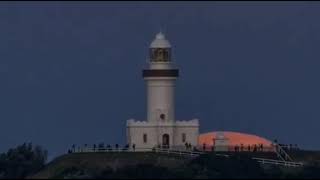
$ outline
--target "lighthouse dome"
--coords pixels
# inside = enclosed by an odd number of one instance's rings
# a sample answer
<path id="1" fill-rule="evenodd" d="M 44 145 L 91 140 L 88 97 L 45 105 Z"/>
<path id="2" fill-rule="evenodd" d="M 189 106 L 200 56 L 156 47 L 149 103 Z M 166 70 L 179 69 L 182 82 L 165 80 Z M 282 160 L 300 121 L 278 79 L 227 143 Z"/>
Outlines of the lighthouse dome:
<path id="1" fill-rule="evenodd" d="M 171 48 L 171 44 L 170 43 L 165 37 L 163 33 L 159 32 L 156 36 L 155 38 L 150 45 L 150 48 Z"/>

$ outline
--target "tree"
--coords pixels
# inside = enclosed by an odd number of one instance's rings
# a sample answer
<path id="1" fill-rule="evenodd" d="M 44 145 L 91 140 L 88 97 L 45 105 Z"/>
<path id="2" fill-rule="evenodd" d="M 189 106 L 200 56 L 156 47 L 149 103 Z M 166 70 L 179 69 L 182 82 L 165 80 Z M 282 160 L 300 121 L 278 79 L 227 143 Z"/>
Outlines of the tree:
<path id="1" fill-rule="evenodd" d="M 46 162 L 47 158 L 47 151 L 42 148 L 43 147 L 37 146 L 33 146 L 32 143 L 27 143 L 29 144 L 23 143 L 25 144 L 20 145 L 15 148 L 10 148 L 7 152 L 0 155 L 0 177 L 5 178 L 24 178 L 38 171 L 42 168 L 43 168 Z"/>

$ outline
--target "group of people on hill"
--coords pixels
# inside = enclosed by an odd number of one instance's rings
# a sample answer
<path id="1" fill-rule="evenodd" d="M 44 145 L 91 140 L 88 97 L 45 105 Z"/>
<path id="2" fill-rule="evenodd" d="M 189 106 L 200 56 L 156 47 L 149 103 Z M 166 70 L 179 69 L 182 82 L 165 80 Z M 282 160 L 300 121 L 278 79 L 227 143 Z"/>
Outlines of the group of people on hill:
<path id="1" fill-rule="evenodd" d="M 193 148 L 191 144 L 192 143 L 187 143 L 186 141 L 185 146 L 186 150 L 193 150 Z"/>
<path id="2" fill-rule="evenodd" d="M 75 144 L 72 145 L 71 149 L 68 149 L 68 153 L 79 152 L 85 152 L 89 149 L 93 150 L 94 152 L 96 151 L 105 150 L 109 151 L 116 150 L 121 150 L 121 147 L 120 148 L 119 144 L 115 144 L 113 148 L 112 145 L 108 144 L 106 145 L 103 143 L 99 143 L 101 144 L 93 144 L 92 147 L 89 147 L 88 144 L 84 144 L 84 146 L 82 147 L 78 146 L 77 148 Z M 123 150 L 128 150 L 129 148 L 129 144 L 126 144 L 122 149 Z M 135 144 L 132 144 L 132 148 L 134 152 L 135 150 Z"/>
<path id="3" fill-rule="evenodd" d="M 299 148 L 297 144 L 293 144 L 295 145 L 291 144 L 287 145 L 289 144 L 279 144 L 279 146 L 280 146 L 285 150 L 299 150 Z"/>
<path id="4" fill-rule="evenodd" d="M 239 147 L 239 145 L 235 145 L 234 147 L 234 151 L 236 152 L 243 151 L 255 152 L 260 151 L 264 151 L 264 147 L 263 144 L 259 144 L 249 145 L 251 144 L 247 145 L 246 149 L 245 147 L 242 143 Z"/>
<path id="5" fill-rule="evenodd" d="M 286 144 L 278 143 L 277 138 L 276 140 L 275 138 L 274 143 L 279 145 L 279 146 L 285 150 L 299 150 L 300 149 L 297 144 Z"/>
<path id="6" fill-rule="evenodd" d="M 243 151 L 249 151 L 253 152 L 264 151 L 264 147 L 263 144 L 257 144 L 249 145 L 245 146 L 244 144 L 239 144 L 241 145 L 230 146 L 226 146 L 229 152 L 230 151 L 238 152 Z M 202 145 L 202 151 L 213 151 L 215 150 L 215 146 L 214 145 L 210 146 L 207 146 L 204 142 Z"/>
<path id="7" fill-rule="evenodd" d="M 88 150 L 88 148 L 94 151 L 106 150 L 108 151 L 117 150 L 121 150 L 120 145 L 115 143 L 114 148 L 109 144 L 105 145 L 104 143 L 99 143 L 101 144 L 93 144 L 91 149 L 88 146 L 88 144 L 84 144 L 84 148 L 78 147 L 77 148 L 75 144 L 73 144 L 71 149 L 68 150 L 68 153 L 76 152 L 84 152 Z M 228 146 L 228 151 L 240 152 L 244 151 L 255 152 L 261 152 L 265 150 L 267 150 L 266 149 L 263 144 L 257 144 L 249 145 L 239 144 L 241 145 L 236 145 L 230 149 L 230 146 Z M 274 140 L 274 144 L 273 142 L 270 146 L 272 149 L 273 147 L 277 148 L 281 147 L 284 150 L 299 150 L 297 144 L 278 144 L 277 140 Z M 200 150 L 196 147 L 192 146 L 191 143 L 186 142 L 185 145 L 185 149 L 189 151 L 198 151 Z M 215 150 L 215 146 L 207 146 L 204 142 L 202 145 L 202 151 L 213 151 Z M 124 150 L 129 150 L 130 148 L 129 144 L 127 144 L 121 149 Z M 136 145 L 132 144 L 131 150 L 135 151 L 136 149 Z M 158 144 L 158 148 L 169 148 L 167 147 L 162 147 Z M 276 144 L 279 146 L 273 146 Z"/>

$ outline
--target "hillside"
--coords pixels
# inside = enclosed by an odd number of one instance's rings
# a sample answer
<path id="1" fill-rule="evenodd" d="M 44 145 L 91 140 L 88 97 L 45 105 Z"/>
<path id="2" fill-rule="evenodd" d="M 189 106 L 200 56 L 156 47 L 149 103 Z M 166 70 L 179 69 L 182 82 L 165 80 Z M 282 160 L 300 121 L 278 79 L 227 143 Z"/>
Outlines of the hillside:
<path id="1" fill-rule="evenodd" d="M 43 169 L 38 173 L 31 177 L 37 179 L 47 178 L 59 176 L 65 169 L 74 168 L 74 167 L 84 169 L 98 169 L 111 168 L 112 170 L 116 170 L 123 167 L 130 166 L 134 166 L 138 164 L 152 164 L 159 167 L 164 167 L 173 168 L 178 167 L 184 164 L 190 160 L 190 158 L 164 154 L 157 154 L 150 152 L 126 152 L 122 153 L 112 152 L 107 153 L 82 153 L 68 154 L 58 157 L 51 162 Z"/>
<path id="2" fill-rule="evenodd" d="M 58 157 L 51 162 L 39 172 L 29 178 L 37 179 L 58 178 L 74 178 L 79 179 L 84 178 L 88 179 L 97 178 L 139 178 L 137 179 L 146 178 L 210 178 L 266 178 L 309 177 L 320 177 L 319 170 L 319 165 L 315 164 L 306 166 L 302 168 L 285 168 L 276 166 L 264 165 L 262 166 L 250 157 L 272 158 L 275 154 L 265 153 L 247 153 L 243 152 L 237 153 L 230 153 L 228 158 L 211 153 L 191 159 L 190 157 L 168 154 L 160 154 L 152 152 L 108 152 L 106 153 L 80 153 L 68 154 Z M 319 152 L 300 151 L 290 154 L 297 160 L 307 162 L 319 162 Z"/>
<path id="3" fill-rule="evenodd" d="M 300 150 L 296 151 L 288 151 L 288 154 L 296 161 L 300 161 L 308 163 L 309 162 L 320 162 L 320 151 L 303 150 Z"/>

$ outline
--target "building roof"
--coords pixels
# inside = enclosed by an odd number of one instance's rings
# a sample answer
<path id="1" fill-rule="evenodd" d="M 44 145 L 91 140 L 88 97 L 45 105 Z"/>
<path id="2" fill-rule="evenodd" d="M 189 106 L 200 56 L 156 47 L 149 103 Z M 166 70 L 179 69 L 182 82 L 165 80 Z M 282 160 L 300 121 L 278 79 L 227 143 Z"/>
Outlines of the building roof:
<path id="1" fill-rule="evenodd" d="M 150 48 L 171 48 L 171 46 L 170 42 L 166 39 L 164 34 L 161 32 L 159 32 L 156 36 L 155 38 L 150 45 Z"/>

